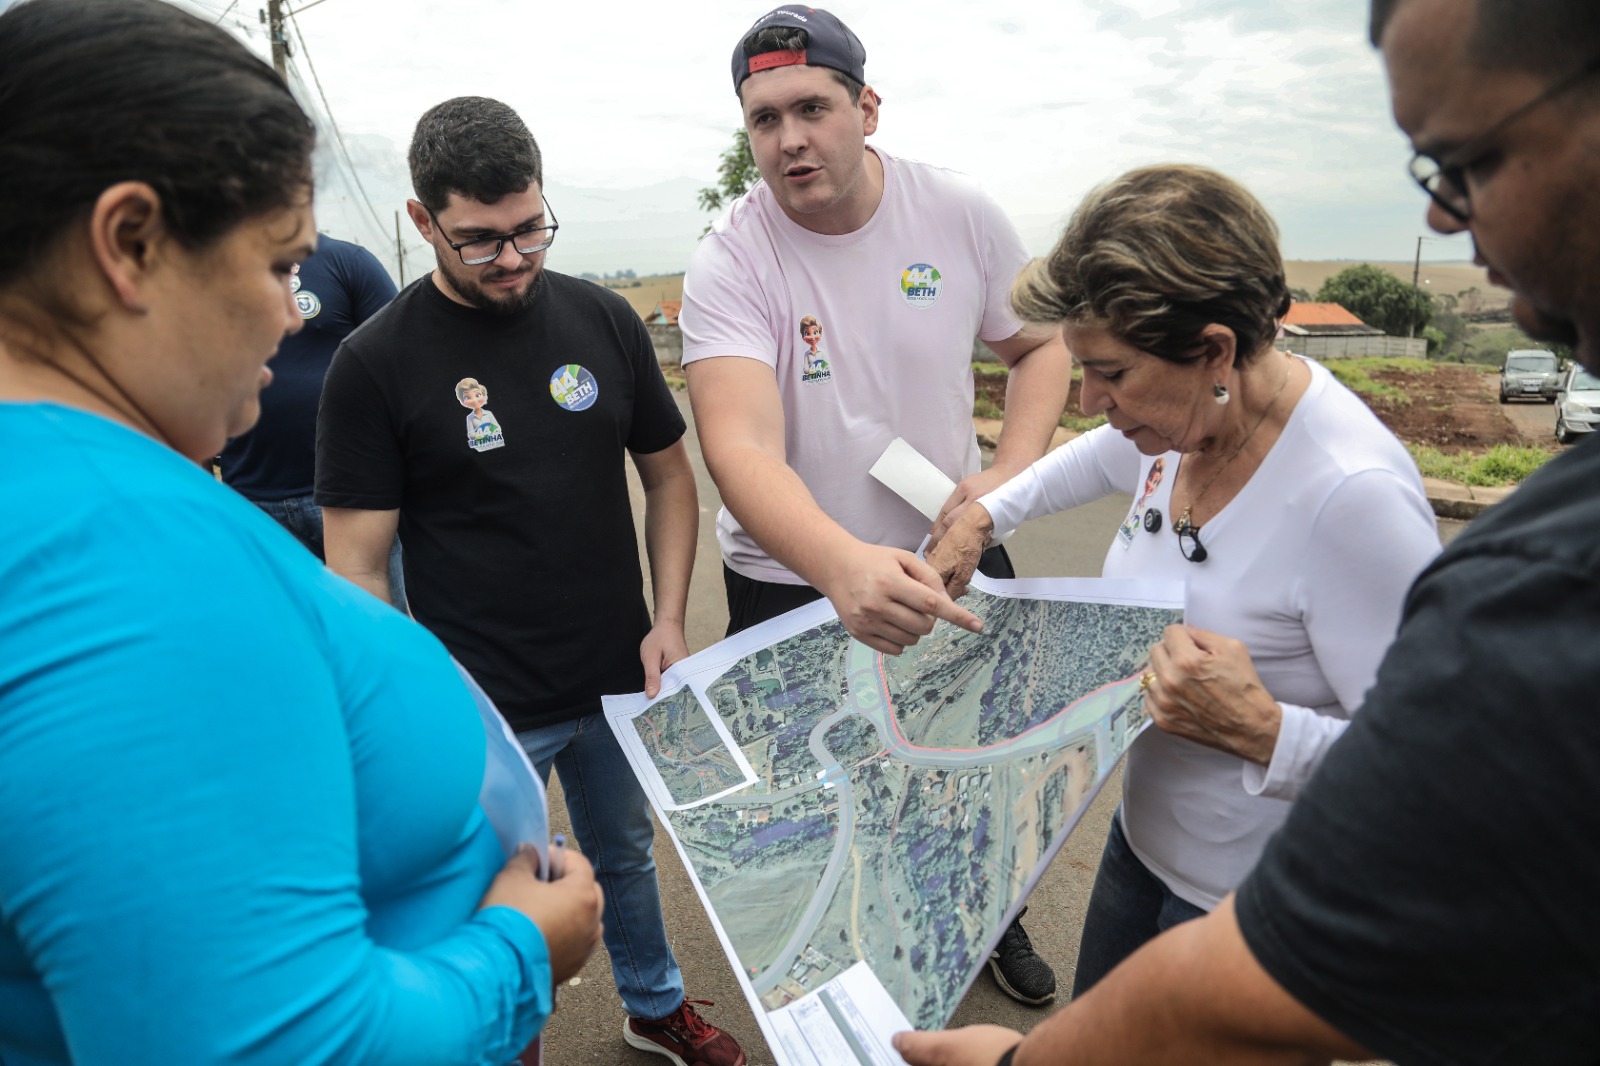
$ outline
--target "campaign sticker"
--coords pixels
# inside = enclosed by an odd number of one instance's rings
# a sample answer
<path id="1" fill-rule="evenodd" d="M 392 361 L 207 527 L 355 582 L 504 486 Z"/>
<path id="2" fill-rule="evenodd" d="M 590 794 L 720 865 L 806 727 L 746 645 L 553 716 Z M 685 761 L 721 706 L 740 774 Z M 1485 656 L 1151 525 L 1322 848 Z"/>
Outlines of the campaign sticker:
<path id="1" fill-rule="evenodd" d="M 942 276 L 935 266 L 924 263 L 914 263 L 903 270 L 900 282 L 900 286 L 903 297 L 911 307 L 921 308 L 932 306 L 938 299 L 942 289 Z"/>
<path id="2" fill-rule="evenodd" d="M 488 396 L 488 387 L 473 377 L 466 377 L 457 383 L 454 390 L 458 402 L 469 410 L 466 420 L 467 445 L 479 453 L 504 447 L 505 443 L 503 431 L 494 413 L 487 408 Z"/>
<path id="3" fill-rule="evenodd" d="M 598 397 L 598 384 L 591 372 L 579 364 L 568 364 L 557 369 L 550 378 L 550 392 L 555 401 L 569 411 L 577 412 L 585 410 L 594 405 Z"/>
<path id="4" fill-rule="evenodd" d="M 823 334 L 823 328 L 818 318 L 813 315 L 805 315 L 800 322 L 800 336 L 808 348 L 804 354 L 801 377 L 802 384 L 813 384 L 831 380 L 830 364 L 821 345 Z"/>

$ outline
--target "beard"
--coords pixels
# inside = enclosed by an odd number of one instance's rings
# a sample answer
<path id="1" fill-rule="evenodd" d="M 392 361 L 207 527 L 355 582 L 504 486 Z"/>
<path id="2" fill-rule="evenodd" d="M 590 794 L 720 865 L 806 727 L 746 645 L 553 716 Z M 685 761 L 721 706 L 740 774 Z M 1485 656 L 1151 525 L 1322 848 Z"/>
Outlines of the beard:
<path id="1" fill-rule="evenodd" d="M 469 272 L 484 269 L 467 267 L 456 258 L 447 258 L 436 250 L 436 262 L 439 270 L 456 294 L 476 309 L 499 315 L 510 316 L 523 312 L 533 304 L 538 294 L 542 263 L 525 264 L 518 271 L 506 271 L 495 268 L 477 276 Z M 493 294 L 484 287 L 484 283 L 514 275 L 531 275 L 532 280 L 524 290 Z"/>

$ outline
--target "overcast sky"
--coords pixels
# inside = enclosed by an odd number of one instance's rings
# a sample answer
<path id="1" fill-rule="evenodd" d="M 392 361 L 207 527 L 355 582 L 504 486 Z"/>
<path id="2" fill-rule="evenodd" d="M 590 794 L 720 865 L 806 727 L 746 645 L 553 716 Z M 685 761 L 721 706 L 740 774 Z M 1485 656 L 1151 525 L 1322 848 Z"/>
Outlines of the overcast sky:
<path id="1" fill-rule="evenodd" d="M 1249 186 L 1276 215 L 1289 259 L 1411 259 L 1422 233 L 1424 198 L 1405 173 L 1410 150 L 1390 119 L 1381 62 L 1365 40 L 1366 0 L 921 0 L 913 4 L 854 1 L 829 8 L 850 24 L 867 47 L 866 75 L 885 100 L 877 143 L 894 153 L 974 174 L 1012 216 L 1033 252 L 1043 252 L 1085 190 L 1131 167 L 1160 160 L 1215 165 Z M 296 73 L 309 83 L 313 66 L 392 242 L 392 213 L 406 193 L 403 153 L 415 120 L 428 106 L 454 95 L 477 94 L 500 98 L 520 111 L 545 151 L 547 189 L 563 226 L 554 261 L 562 270 L 682 269 L 705 218 L 694 214 L 693 189 L 714 178 L 717 160 L 740 120 L 728 70 L 732 46 L 771 0 L 719 0 L 542 4 L 516 0 L 298 0 Z M 324 226 L 354 208 L 348 179 L 331 173 L 322 192 Z M 257 0 L 242 0 L 221 21 L 264 50 Z M 1469 259 L 1471 243 L 1461 238 L 1423 245 L 1424 259 Z M 182 0 L 187 7 L 220 15 L 228 0 Z M 370 215 L 361 210 L 362 242 L 378 241 Z"/>

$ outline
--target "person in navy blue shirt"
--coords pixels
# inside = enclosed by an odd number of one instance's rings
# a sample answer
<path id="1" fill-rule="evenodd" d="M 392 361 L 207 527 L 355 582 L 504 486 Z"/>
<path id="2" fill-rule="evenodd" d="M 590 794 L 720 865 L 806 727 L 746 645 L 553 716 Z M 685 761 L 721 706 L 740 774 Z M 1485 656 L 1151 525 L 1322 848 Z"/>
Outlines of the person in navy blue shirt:
<path id="1" fill-rule="evenodd" d="M 229 442 L 217 462 L 224 481 L 278 521 L 320 559 L 325 559 L 321 508 L 313 502 L 316 419 L 324 379 L 334 353 L 342 340 L 389 302 L 397 292 L 394 281 L 372 253 L 358 245 L 321 234 L 316 252 L 303 263 L 290 283 L 304 328 L 284 338 L 272 363 L 273 383 L 261 395 L 261 419 L 253 430 Z M 390 549 L 389 570 L 393 602 L 403 612 L 406 608 L 398 538 Z"/>

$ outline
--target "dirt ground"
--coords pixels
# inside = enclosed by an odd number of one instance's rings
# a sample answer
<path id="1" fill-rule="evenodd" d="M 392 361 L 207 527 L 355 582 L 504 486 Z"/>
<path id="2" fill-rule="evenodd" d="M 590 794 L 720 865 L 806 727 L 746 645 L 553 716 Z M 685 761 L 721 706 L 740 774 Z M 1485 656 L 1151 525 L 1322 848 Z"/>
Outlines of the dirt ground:
<path id="1" fill-rule="evenodd" d="M 1553 416 L 1548 405 L 1499 405 L 1495 374 L 1473 366 L 1438 365 L 1426 372 L 1371 371 L 1372 380 L 1394 386 L 1411 399 L 1408 403 L 1362 394 L 1377 415 L 1403 442 L 1433 447 L 1447 453 L 1481 453 L 1498 444 L 1548 444 L 1553 450 Z M 1005 377 L 980 375 L 976 377 L 977 393 L 1004 407 Z M 1067 412 L 1080 415 L 1078 382 L 1073 382 Z M 1523 406 L 1538 409 L 1524 412 Z"/>
<path id="2" fill-rule="evenodd" d="M 1395 386 L 1411 399 L 1409 403 L 1363 395 L 1381 420 L 1405 443 L 1430 446 L 1447 453 L 1466 452 L 1477 454 L 1497 444 L 1525 444 L 1533 442 L 1506 414 L 1506 409 L 1498 403 L 1496 375 L 1471 366 L 1440 365 L 1427 372 L 1375 371 L 1369 375 L 1376 381 Z"/>

